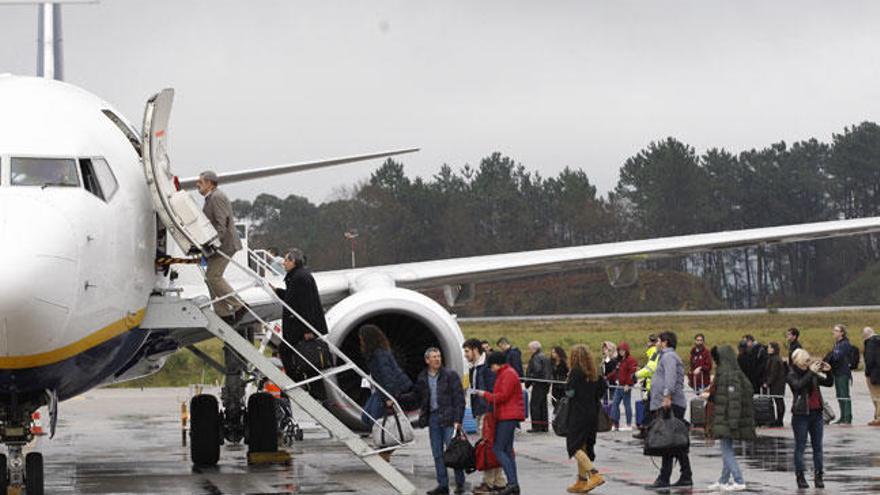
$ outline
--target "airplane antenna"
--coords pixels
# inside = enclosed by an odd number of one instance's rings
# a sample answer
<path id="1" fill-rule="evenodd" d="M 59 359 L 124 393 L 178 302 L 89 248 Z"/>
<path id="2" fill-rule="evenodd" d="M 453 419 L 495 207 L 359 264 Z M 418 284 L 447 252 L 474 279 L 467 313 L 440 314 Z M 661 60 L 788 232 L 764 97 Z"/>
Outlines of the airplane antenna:
<path id="1" fill-rule="evenodd" d="M 0 4 L 37 4 L 38 10 L 38 22 L 37 29 L 38 33 L 37 54 L 37 76 L 49 79 L 63 80 L 63 60 L 61 4 L 66 3 L 84 4 L 89 3 L 97 3 L 99 0 L 56 0 L 50 2 L 31 0 L 0 0 Z"/>

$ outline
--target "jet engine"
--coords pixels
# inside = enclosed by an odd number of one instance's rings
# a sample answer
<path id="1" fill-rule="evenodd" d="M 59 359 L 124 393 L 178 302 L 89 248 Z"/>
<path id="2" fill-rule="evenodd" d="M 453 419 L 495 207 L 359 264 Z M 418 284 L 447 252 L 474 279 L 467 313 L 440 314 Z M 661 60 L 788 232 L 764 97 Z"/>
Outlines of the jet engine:
<path id="1" fill-rule="evenodd" d="M 337 346 L 360 367 L 368 372 L 359 344 L 358 328 L 365 324 L 374 324 L 382 329 L 390 342 L 391 349 L 400 366 L 414 381 L 420 371 L 424 369 L 424 351 L 431 346 L 441 350 L 445 365 L 461 374 L 464 367 L 462 347 L 463 335 L 454 317 L 440 305 L 422 294 L 407 289 L 385 286 L 364 289 L 340 301 L 326 313 L 330 342 Z M 333 388 L 328 386 L 328 399 L 335 414 L 351 428 L 363 429 L 359 410 Z M 333 377 L 344 392 L 362 405 L 369 396 L 370 391 L 361 387 L 361 377 L 353 372 L 346 372 Z"/>

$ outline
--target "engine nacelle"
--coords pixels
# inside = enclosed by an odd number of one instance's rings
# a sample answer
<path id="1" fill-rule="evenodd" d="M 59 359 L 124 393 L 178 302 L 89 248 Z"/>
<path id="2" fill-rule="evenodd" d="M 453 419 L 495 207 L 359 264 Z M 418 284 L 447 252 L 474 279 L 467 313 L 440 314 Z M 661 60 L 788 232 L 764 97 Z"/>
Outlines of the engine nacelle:
<path id="1" fill-rule="evenodd" d="M 374 287 L 358 292 L 344 299 L 330 309 L 326 314 L 329 332 L 328 339 L 364 370 L 368 372 L 360 348 L 357 329 L 364 324 L 375 324 L 384 331 L 391 345 L 392 351 L 400 366 L 414 380 L 425 367 L 424 352 L 429 347 L 440 348 L 446 366 L 462 374 L 464 367 L 462 345 L 464 338 L 458 323 L 443 307 L 428 297 L 411 290 L 392 287 Z M 336 415 L 351 428 L 363 429 L 359 411 L 353 407 L 332 388 L 328 387 L 328 398 Z M 370 391 L 361 388 L 361 377 L 352 371 L 338 375 L 337 383 L 346 394 L 364 404 Z"/>

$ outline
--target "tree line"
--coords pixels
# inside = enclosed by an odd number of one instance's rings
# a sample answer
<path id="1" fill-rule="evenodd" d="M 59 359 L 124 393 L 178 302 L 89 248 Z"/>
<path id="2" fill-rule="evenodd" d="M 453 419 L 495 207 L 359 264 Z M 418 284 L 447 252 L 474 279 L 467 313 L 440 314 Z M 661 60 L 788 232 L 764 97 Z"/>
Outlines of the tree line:
<path id="1" fill-rule="evenodd" d="M 577 245 L 880 215 L 880 126 L 870 121 L 845 128 L 827 143 L 814 138 L 789 144 L 781 140 L 766 147 L 737 152 L 715 147 L 698 154 L 695 148 L 672 137 L 653 142 L 623 163 L 615 189 L 601 196 L 582 169 L 567 168 L 554 177 L 545 177 L 499 152 L 483 158 L 477 166 L 464 165 L 457 170 L 445 163 L 431 179 L 407 177 L 402 162 L 388 159 L 365 183 L 353 185 L 337 198 L 317 205 L 296 194 L 283 199 L 263 193 L 252 201 L 238 200 L 233 203 L 237 217 L 250 220 L 252 246 L 304 249 L 314 270 L 350 267 L 351 245 L 343 233 L 357 231 L 355 250 L 358 266 L 365 266 Z M 648 268 L 684 271 L 700 278 L 721 301 L 733 308 L 780 304 L 815 304 L 841 288 L 880 256 L 877 236 L 861 236 L 783 245 L 759 246 L 653 262 Z"/>

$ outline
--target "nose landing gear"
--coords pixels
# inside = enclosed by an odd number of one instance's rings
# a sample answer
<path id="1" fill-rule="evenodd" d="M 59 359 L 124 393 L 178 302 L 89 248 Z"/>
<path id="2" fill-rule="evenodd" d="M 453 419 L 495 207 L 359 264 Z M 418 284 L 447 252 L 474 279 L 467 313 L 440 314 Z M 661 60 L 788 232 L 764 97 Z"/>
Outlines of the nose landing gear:
<path id="1" fill-rule="evenodd" d="M 25 492 L 29 495 L 44 495 L 44 467 L 42 454 L 38 452 L 30 452 L 23 456 L 22 448 L 28 443 L 19 441 L 6 441 L 8 449 L 8 460 L 6 455 L 0 455 L 0 493 L 6 493 L 9 486 L 25 488 Z M 3 429 L 4 433 L 16 429 L 4 424 Z"/>

